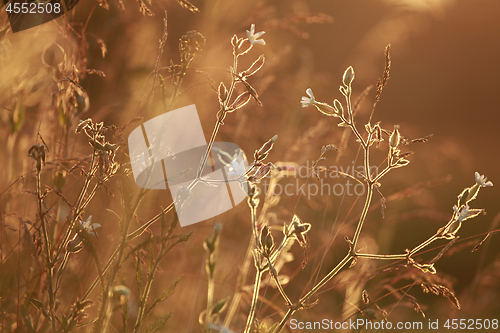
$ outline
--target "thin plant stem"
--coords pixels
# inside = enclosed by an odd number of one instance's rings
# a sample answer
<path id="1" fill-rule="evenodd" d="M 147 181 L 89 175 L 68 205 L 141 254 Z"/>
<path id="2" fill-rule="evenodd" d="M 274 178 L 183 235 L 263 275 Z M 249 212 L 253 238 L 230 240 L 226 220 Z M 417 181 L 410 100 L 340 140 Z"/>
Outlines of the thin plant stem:
<path id="1" fill-rule="evenodd" d="M 211 315 L 211 312 L 214 302 L 215 282 L 213 273 L 210 273 L 208 277 L 207 298 L 207 305 L 205 325 L 205 330 L 206 332 L 210 332 Z"/>
<path id="2" fill-rule="evenodd" d="M 368 187 L 366 200 L 362 211 L 361 216 L 357 225 L 355 233 L 353 237 L 351 249 L 351 253 L 354 257 L 355 256 L 356 248 L 362 228 L 366 218 L 371 202 L 373 194 L 373 185 L 369 183 Z"/>
<path id="3" fill-rule="evenodd" d="M 49 302 L 49 310 L 51 321 L 52 329 L 54 333 L 56 332 L 56 323 L 54 311 L 55 311 L 55 298 L 53 282 L 53 266 L 50 254 L 50 242 L 47 229 L 45 218 L 45 214 L 42 203 L 43 200 L 41 192 L 41 187 L 40 170 L 37 170 L 36 176 L 37 188 L 37 197 L 39 213 L 41 222 L 45 245 L 45 254 L 46 258 L 48 286 Z"/>
<path id="4" fill-rule="evenodd" d="M 286 294 L 280 282 L 279 283 L 279 278 L 276 271 L 273 266 L 272 261 L 271 259 L 267 258 L 268 260 L 269 269 L 272 276 L 275 281 L 277 286 L 280 293 L 284 299 L 287 306 L 291 306 L 292 304 L 291 300 L 289 298 Z"/>
<path id="5" fill-rule="evenodd" d="M 250 311 L 247 320 L 246 326 L 244 332 L 245 333 L 250 333 L 253 326 L 256 311 L 260 288 L 261 280 L 262 280 L 263 270 L 262 270 L 258 268 L 256 273 L 255 280 L 255 284 L 253 289 L 253 293 L 251 303 Z"/>
<path id="6" fill-rule="evenodd" d="M 225 319 L 224 324 L 225 327 L 229 327 L 239 304 L 241 300 L 242 293 L 242 289 L 245 284 L 247 276 L 251 263 L 252 259 L 253 247 L 254 241 L 257 247 L 257 233 L 255 229 L 255 223 L 252 222 L 252 235 L 246 251 L 245 260 L 237 279 L 237 291 L 233 297 L 231 303 L 229 307 L 228 314 Z M 273 195 L 277 180 L 273 177 L 271 180 L 267 191 L 265 200 L 257 221 L 257 224 L 265 217 L 270 206 L 269 200 Z M 253 220 L 255 212 L 251 209 L 252 219 Z"/>
<path id="7" fill-rule="evenodd" d="M 143 322 L 147 301 L 151 288 L 156 270 L 162 257 L 164 256 L 164 252 L 166 243 L 164 240 L 161 244 L 161 247 L 156 257 L 153 265 L 150 269 L 148 273 L 148 279 L 142 295 L 140 301 L 140 306 L 137 317 L 136 322 L 134 329 L 134 332 L 139 332 Z"/>
<path id="8" fill-rule="evenodd" d="M 390 260 L 399 260 L 403 259 L 403 260 L 407 259 L 408 255 L 409 254 L 372 254 L 356 253 L 356 257 L 363 258 L 371 259 Z"/>
<path id="9" fill-rule="evenodd" d="M 86 178 L 85 182 L 80 192 L 75 208 L 73 217 L 70 222 L 69 226 L 57 251 L 54 257 L 53 262 L 54 263 L 56 262 L 63 249 L 65 248 L 69 240 L 75 222 L 78 217 L 81 213 L 81 205 L 91 181 L 97 169 L 95 162 L 96 153 L 95 147 L 92 154 L 92 158 L 89 171 Z M 94 139 L 95 141 L 95 134 Z"/>
<path id="10" fill-rule="evenodd" d="M 117 260 L 111 272 L 106 285 L 103 289 L 103 296 L 102 303 L 97 325 L 103 332 L 107 332 L 107 326 L 109 323 L 109 319 L 111 314 L 108 310 L 109 295 L 109 291 L 116 275 L 121 265 L 123 253 L 126 246 L 128 237 L 127 236 L 129 226 L 132 219 L 143 196 L 144 189 L 141 189 L 140 193 L 138 194 L 135 202 L 124 220 L 124 223 L 122 231 L 122 240 L 117 250 Z"/>

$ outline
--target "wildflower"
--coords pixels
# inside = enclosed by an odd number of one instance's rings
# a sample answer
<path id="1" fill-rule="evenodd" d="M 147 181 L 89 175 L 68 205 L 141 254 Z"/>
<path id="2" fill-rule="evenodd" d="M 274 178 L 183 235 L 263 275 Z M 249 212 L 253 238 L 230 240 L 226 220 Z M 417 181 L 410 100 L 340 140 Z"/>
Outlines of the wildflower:
<path id="1" fill-rule="evenodd" d="M 227 177 L 230 178 L 233 176 L 237 177 L 238 178 L 240 177 L 246 172 L 244 163 L 242 161 L 234 160 L 229 164 L 229 172 L 227 173 Z"/>
<path id="2" fill-rule="evenodd" d="M 458 221 L 461 222 L 466 218 L 469 211 L 469 206 L 467 205 L 465 206 L 459 211 L 458 207 L 455 205 L 453 208 L 456 213 L 457 215 L 458 213 Z"/>
<path id="3" fill-rule="evenodd" d="M 97 237 L 95 230 L 101 227 L 101 225 L 97 223 L 91 224 L 92 216 L 89 216 L 86 221 L 87 222 L 84 222 L 80 220 L 79 222 L 81 227 L 89 234 L 95 236 L 93 237 Z"/>
<path id="4" fill-rule="evenodd" d="M 453 208 L 453 209 L 458 216 L 458 222 L 461 222 L 471 218 L 475 217 L 481 213 L 485 213 L 483 209 L 472 209 L 467 205 L 463 206 L 463 208 L 459 210 L 456 204 Z"/>
<path id="5" fill-rule="evenodd" d="M 265 41 L 261 39 L 258 39 L 265 33 L 264 31 L 256 33 L 255 32 L 255 24 L 252 24 L 249 32 L 247 29 L 247 35 L 248 39 L 252 46 L 256 43 L 258 44 L 265 45 L 266 45 Z"/>
<path id="6" fill-rule="evenodd" d="M 475 172 L 475 178 L 476 184 L 482 187 L 494 186 L 492 185 L 494 184 L 490 181 L 487 181 L 487 177 L 486 177 L 483 175 L 481 175 L 477 172 Z"/>
<path id="7" fill-rule="evenodd" d="M 109 296 L 111 297 L 113 301 L 118 303 L 119 304 L 125 304 L 130 294 L 130 289 L 125 286 L 121 285 L 119 285 L 111 288 L 109 292 Z"/>
<path id="8" fill-rule="evenodd" d="M 285 234 L 286 236 L 295 238 L 299 243 L 302 248 L 308 244 L 308 240 L 307 233 L 310 229 L 311 228 L 311 224 L 302 222 L 298 216 L 294 215 L 290 224 L 287 228 L 285 224 Z"/>
<path id="9" fill-rule="evenodd" d="M 301 101 L 302 105 L 302 107 L 308 107 L 313 105 L 316 103 L 315 98 L 311 89 L 312 88 L 308 88 L 306 91 L 306 93 L 309 97 L 310 98 L 306 97 L 303 96 Z"/>
<path id="10" fill-rule="evenodd" d="M 80 225 L 80 229 L 84 230 L 87 233 L 95 237 L 97 237 L 97 232 L 96 234 L 95 229 L 97 229 L 101 227 L 101 225 L 97 223 L 91 224 L 92 216 L 89 216 L 85 222 L 84 222 L 80 220 L 78 221 Z M 81 246 L 82 242 L 82 239 L 78 233 L 73 237 L 73 239 L 69 241 L 66 247 L 67 251 L 74 253 L 78 253 L 83 247 Z"/>

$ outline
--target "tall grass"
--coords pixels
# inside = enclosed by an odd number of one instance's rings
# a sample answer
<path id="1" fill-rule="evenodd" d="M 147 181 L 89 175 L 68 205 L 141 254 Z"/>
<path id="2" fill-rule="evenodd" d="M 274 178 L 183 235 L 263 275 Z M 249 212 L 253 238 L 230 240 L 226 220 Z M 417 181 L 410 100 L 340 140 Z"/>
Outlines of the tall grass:
<path id="1" fill-rule="evenodd" d="M 3 92 L 2 136 L 7 144 L 1 149 L 5 168 L 0 187 L 0 306 L 2 332 L 182 332 L 290 332 L 290 319 L 313 320 L 326 316 L 341 322 L 355 317 L 374 321 L 413 318 L 397 305 L 410 306 L 420 317 L 444 307 L 431 297 L 417 302 L 416 285 L 423 293 L 444 296 L 457 310 L 463 305 L 453 288 L 453 277 L 440 272 L 440 259 L 461 257 L 463 248 L 488 248 L 489 236 L 496 232 L 498 217 L 489 230 L 474 228 L 474 236 L 460 238 L 463 227 L 485 210 L 471 207 L 482 188 L 494 185 L 477 171 L 474 178 L 454 180 L 464 188 L 444 216 L 429 208 L 418 216 L 442 223 L 424 238 L 403 237 L 405 250 L 395 250 L 374 236 L 373 227 L 383 229 L 382 236 L 390 238 L 395 219 L 405 219 L 405 204 L 395 207 L 392 203 L 404 197 L 416 196 L 419 191 L 450 181 L 447 177 L 410 186 L 412 161 L 423 157 L 408 150 L 430 140 L 430 136 L 410 140 L 402 126 L 384 127 L 374 112 L 389 81 L 391 66 L 390 47 L 386 47 L 384 71 L 374 86 L 357 92 L 354 67 L 349 66 L 335 82 L 341 84 L 332 104 L 321 102 L 305 82 L 296 83 L 307 96 L 303 97 L 292 88 L 288 77 L 280 77 L 277 63 L 290 53 L 275 54 L 267 49 L 273 43 L 250 21 L 228 32 L 209 32 L 207 37 L 195 30 L 179 32 L 172 14 L 163 15 L 163 25 L 153 26 L 159 38 L 145 75 L 127 72 L 127 61 L 137 57 L 116 55 L 123 45 L 96 35 L 94 16 L 111 6 L 105 1 L 99 1 L 100 8 L 92 5 L 83 21 L 77 15 L 60 18 L 32 53 L 39 65 L 24 72 L 15 67 L 7 78 L 17 81 L 9 92 Z M 190 100 L 202 105 L 200 116 L 204 124 L 215 121 L 195 179 L 187 189 L 208 184 L 201 174 L 217 140 L 241 136 L 248 139 L 243 148 L 254 153 L 247 169 L 236 178 L 248 188 L 247 204 L 209 221 L 180 229 L 172 199 L 163 192 L 138 188 L 134 183 L 126 139 L 130 130 L 154 115 L 172 110 Z M 328 174 L 362 187 L 362 195 L 342 198 L 334 213 L 325 208 L 337 205 L 339 197 L 332 194 L 313 200 L 300 193 L 286 197 L 282 190 L 300 175 L 301 168 L 307 170 L 302 189 L 325 182 Z M 308 37 L 300 28 L 303 23 L 331 23 L 331 17 L 321 14 L 300 14 L 266 20 L 269 29 L 279 27 L 299 37 Z M 93 110 L 94 100 L 114 100 L 107 85 L 118 84 L 126 76 L 138 75 L 127 102 L 129 112 L 109 112 L 113 104 L 97 103 L 101 108 Z M 138 11 L 147 17 L 164 10 L 164 5 L 138 1 Z M 208 1 L 203 8 L 181 0 L 176 3 L 193 14 L 218 9 Z M 2 57 L 9 58 L 8 22 L 2 21 Z M 334 157 L 338 166 L 344 157 L 354 158 L 350 171 L 326 166 Z M 361 127 L 362 109 L 373 89 L 375 94 L 367 121 Z M 113 73 L 113 65 L 91 68 L 108 60 L 124 59 L 123 68 Z M 405 178 L 403 189 L 395 190 L 392 176 L 398 174 Z M 109 10 L 126 9 L 122 15 L 132 15 L 127 3 L 119 1 Z M 212 45 L 219 58 L 215 66 L 210 62 Z M 288 95 L 294 104 L 276 102 Z M 499 274 L 493 265 L 484 276 Z M 269 16 L 263 5 L 256 12 Z M 20 43 L 29 43 L 29 36 L 23 35 Z M 288 131 L 282 123 L 298 128 Z M 360 157 L 360 168 L 353 170 Z"/>

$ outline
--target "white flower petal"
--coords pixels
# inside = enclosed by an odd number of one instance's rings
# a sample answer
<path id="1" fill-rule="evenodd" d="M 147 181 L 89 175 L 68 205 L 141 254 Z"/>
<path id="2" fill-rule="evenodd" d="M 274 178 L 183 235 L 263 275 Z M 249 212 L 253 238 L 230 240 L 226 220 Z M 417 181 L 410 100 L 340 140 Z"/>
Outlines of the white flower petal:
<path id="1" fill-rule="evenodd" d="M 255 33 L 255 24 L 252 24 L 250 30 L 247 30 L 247 37 L 252 46 L 256 43 L 263 45 L 265 45 L 265 41 L 263 40 L 259 40 L 259 38 L 266 32 L 262 31 L 257 33 Z"/>
<path id="2" fill-rule="evenodd" d="M 92 216 L 89 216 L 86 221 L 83 225 L 84 228 L 86 228 L 91 224 Z"/>
<path id="3" fill-rule="evenodd" d="M 479 183 L 481 179 L 481 177 L 479 173 L 477 172 L 475 172 L 475 179 L 476 183 Z"/>
<path id="4" fill-rule="evenodd" d="M 256 39 L 260 38 L 264 33 L 265 35 L 265 31 L 260 31 L 262 32 L 255 33 L 254 32 L 253 37 Z"/>
<path id="5" fill-rule="evenodd" d="M 484 176 L 486 175 L 481 175 L 477 172 L 475 172 L 475 178 L 476 184 L 482 187 L 493 186 L 493 184 L 491 181 L 487 181 L 487 177 Z"/>
<path id="6" fill-rule="evenodd" d="M 315 101 L 315 99 L 312 91 L 310 87 L 306 91 L 306 93 L 309 97 L 310 98 L 303 96 L 301 101 L 302 105 L 302 107 L 308 107 L 314 105 Z"/>
<path id="7" fill-rule="evenodd" d="M 310 97 L 308 98 L 314 99 L 314 96 L 311 88 L 309 88 L 306 90 L 306 94 Z"/>

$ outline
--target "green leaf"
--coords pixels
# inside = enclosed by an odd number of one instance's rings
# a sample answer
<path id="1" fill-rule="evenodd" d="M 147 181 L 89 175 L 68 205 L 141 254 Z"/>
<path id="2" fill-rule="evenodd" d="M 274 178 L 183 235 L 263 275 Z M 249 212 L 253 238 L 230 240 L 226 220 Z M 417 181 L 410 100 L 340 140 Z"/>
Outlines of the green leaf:
<path id="1" fill-rule="evenodd" d="M 218 302 L 213 306 L 212 311 L 211 310 L 212 315 L 217 314 L 223 310 L 227 302 L 228 298 L 226 298 Z"/>
<path id="2" fill-rule="evenodd" d="M 33 305 L 39 310 L 43 308 L 43 303 L 37 300 L 32 298 L 26 297 L 30 302 Z"/>

